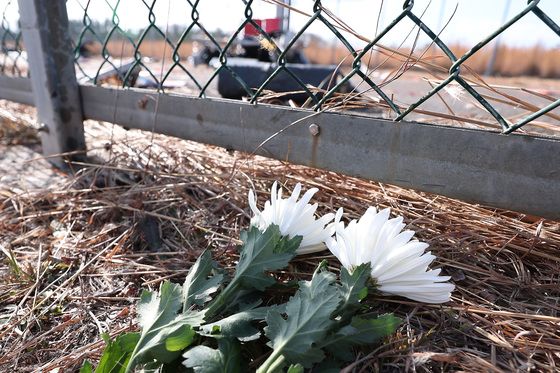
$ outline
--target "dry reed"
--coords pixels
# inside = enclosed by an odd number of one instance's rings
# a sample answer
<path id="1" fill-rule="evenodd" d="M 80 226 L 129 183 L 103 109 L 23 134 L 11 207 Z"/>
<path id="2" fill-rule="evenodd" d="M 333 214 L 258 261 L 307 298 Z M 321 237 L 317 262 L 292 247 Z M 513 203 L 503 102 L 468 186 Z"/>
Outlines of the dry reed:
<path id="1" fill-rule="evenodd" d="M 560 78 L 560 50 L 556 48 L 545 48 L 541 46 L 527 47 L 512 47 L 503 44 L 498 49 L 492 75 L 507 77 L 532 76 L 551 79 Z M 330 46 L 326 43 L 314 41 L 305 48 L 305 53 L 312 62 L 322 64 L 338 64 L 342 62 L 342 66 L 347 67 L 352 65 L 353 59 L 349 57 L 349 53 L 347 49 L 341 46 Z M 486 74 L 488 64 L 493 52 L 492 48 L 485 48 L 472 56 L 465 64 L 473 71 L 479 74 Z M 363 60 L 364 65 L 369 64 L 369 68 L 375 68 L 384 60 L 383 69 L 395 69 L 400 67 L 401 63 L 397 58 L 390 58 L 387 62 L 382 54 L 374 53 L 371 58 L 367 56 Z M 451 65 L 448 58 L 438 49 L 432 47 L 425 53 L 424 58 L 444 68 L 448 69 Z M 470 48 L 460 45 L 450 45 L 451 50 L 458 58 L 466 53 Z M 407 54 L 411 51 L 407 49 L 400 49 L 400 53 Z"/>

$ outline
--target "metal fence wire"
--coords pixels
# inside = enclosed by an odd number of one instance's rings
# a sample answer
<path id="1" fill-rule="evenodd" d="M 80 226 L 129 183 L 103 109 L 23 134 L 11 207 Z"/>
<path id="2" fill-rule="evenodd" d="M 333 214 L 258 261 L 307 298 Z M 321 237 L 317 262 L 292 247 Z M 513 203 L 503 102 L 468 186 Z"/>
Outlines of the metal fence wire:
<path id="1" fill-rule="evenodd" d="M 9 15 L 17 13 L 17 1 L 8 1 L 4 3 L 0 2 L 1 21 L 0 22 L 0 74 L 9 76 L 24 77 L 28 77 L 26 54 L 23 50 L 22 38 L 20 28 L 14 24 L 14 19 Z"/>
<path id="2" fill-rule="evenodd" d="M 462 56 L 456 56 L 432 28 L 415 13 L 413 0 L 404 1 L 402 12 L 361 49 L 355 49 L 343 34 L 346 29 L 344 23 L 336 22 L 319 0 L 310 2 L 309 17 L 304 26 L 294 34 L 290 40 L 281 47 L 253 16 L 253 0 L 242 0 L 244 7 L 244 19 L 224 42 L 204 26 L 199 11 L 200 0 L 185 0 L 190 11 L 182 28 L 172 39 L 167 29 L 163 30 L 156 23 L 156 13 L 154 9 L 158 0 L 138 0 L 136 5 L 146 7 L 148 16 L 146 25 L 137 36 L 122 28 L 118 12 L 123 6 L 120 0 L 111 2 L 104 0 L 111 18 L 104 31 L 97 30 L 88 12 L 93 1 L 78 2 L 84 13 L 76 40 L 74 59 L 82 82 L 103 83 L 106 77 L 116 71 L 121 85 L 126 88 L 134 85 L 139 71 L 145 71 L 157 89 L 162 90 L 172 78 L 172 73 L 177 70 L 182 71 L 192 83 L 194 93 L 201 97 L 207 95 L 210 86 L 221 73 L 227 72 L 237 82 L 251 102 L 260 100 L 275 78 L 281 75 L 288 76 L 308 100 L 314 110 L 319 110 L 354 77 L 359 77 L 369 90 L 375 91 L 393 113 L 392 119 L 400 121 L 425 102 L 452 83 L 458 84 L 484 108 L 500 124 L 503 133 L 509 133 L 546 114 L 560 106 L 560 98 L 539 109 L 532 108 L 529 114 L 513 123 L 509 121 L 477 90 L 477 86 L 463 76 L 464 64 L 480 50 L 523 17 L 536 16 L 560 38 L 560 26 L 538 7 L 540 0 L 529 0 L 525 8 Z M 447 76 L 417 101 L 408 106 L 400 105 L 384 91 L 383 86 L 374 82 L 365 66 L 370 53 L 378 46 L 381 39 L 403 21 L 412 21 L 418 28 L 446 57 L 450 65 Z M 341 43 L 352 57 L 351 69 L 339 69 L 340 78 L 332 84 L 317 89 L 306 84 L 298 75 L 287 57 L 302 39 L 308 28 L 317 23 L 324 25 Z M 275 58 L 271 65 L 268 76 L 260 86 L 250 86 L 232 67 L 230 61 L 238 39 L 247 25 L 252 26 L 261 42 Z M 204 81 L 194 72 L 191 64 L 186 62 L 185 43 L 195 35 L 205 39 L 216 53 L 213 73 Z M 2 49 L 4 61 L 10 60 L 11 64 L 4 63 L 0 67 L 2 74 L 22 75 L 17 63 L 23 57 L 19 32 L 10 29 L 4 12 L 1 28 Z M 141 50 L 154 36 L 164 42 L 165 48 L 170 52 L 171 62 L 160 72 L 154 71 L 153 65 L 148 62 Z M 93 42 L 101 46 L 102 61 L 92 69 L 80 58 L 88 44 Z M 114 59 L 114 45 L 120 45 L 121 49 L 131 50 L 132 58 L 125 63 Z M 283 1 L 269 0 L 274 4 Z"/>

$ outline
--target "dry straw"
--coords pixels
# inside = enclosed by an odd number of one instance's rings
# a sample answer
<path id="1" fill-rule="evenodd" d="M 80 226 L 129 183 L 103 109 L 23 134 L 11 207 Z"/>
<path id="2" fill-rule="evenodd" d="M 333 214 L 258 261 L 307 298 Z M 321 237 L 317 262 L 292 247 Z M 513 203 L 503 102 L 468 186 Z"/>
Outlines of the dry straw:
<path id="1" fill-rule="evenodd" d="M 315 197 L 325 212 L 341 205 L 352 219 L 362 214 L 370 204 L 391 208 L 394 213 L 404 216 L 409 228 L 417 231 L 418 238 L 429 243 L 444 273 L 450 275 L 457 287 L 451 302 L 444 305 L 424 305 L 399 298 L 383 297 L 371 298 L 386 312 L 394 312 L 405 320 L 397 334 L 373 351 L 363 351 L 345 371 L 446 371 L 450 370 L 506 372 L 531 369 L 549 372 L 560 368 L 560 224 L 523 214 L 487 208 L 446 198 L 309 168 L 138 131 L 128 131 L 106 124 L 87 122 L 86 129 L 89 145 L 98 160 L 78 165 L 75 177 L 60 176 L 60 182 L 38 191 L 18 192 L 15 185 L 0 185 L 0 245 L 3 255 L 0 271 L 0 321 L 0 371 L 72 371 L 86 358 L 96 360 L 104 346 L 99 333 L 108 332 L 112 335 L 136 328 L 135 303 L 141 287 L 157 288 L 164 278 L 181 282 L 187 270 L 203 249 L 211 248 L 214 257 L 230 269 L 236 259 L 235 241 L 240 229 L 246 228 L 250 219 L 246 196 L 251 187 L 264 199 L 273 180 L 279 178 L 289 190 L 298 182 L 321 189 Z M 308 277 L 319 260 L 329 258 L 334 269 L 339 264 L 326 252 L 296 259 L 287 272 L 276 274 L 287 279 Z M 16 120 L 4 128 L 13 129 Z"/>

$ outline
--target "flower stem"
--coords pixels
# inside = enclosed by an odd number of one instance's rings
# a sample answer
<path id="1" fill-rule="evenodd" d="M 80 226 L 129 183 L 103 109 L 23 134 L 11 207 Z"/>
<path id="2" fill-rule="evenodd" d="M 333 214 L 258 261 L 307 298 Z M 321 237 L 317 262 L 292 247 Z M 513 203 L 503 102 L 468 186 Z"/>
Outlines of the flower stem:
<path id="1" fill-rule="evenodd" d="M 282 366 L 283 365 L 285 361 L 285 357 L 281 355 L 277 352 L 273 352 L 261 366 L 257 369 L 256 373 L 271 373 Z"/>
<path id="2" fill-rule="evenodd" d="M 239 286 L 238 281 L 233 281 L 225 287 L 223 291 L 217 296 L 207 309 L 204 316 L 206 321 L 210 320 L 221 312 L 223 308 L 230 300 L 231 295 L 235 294 Z"/>

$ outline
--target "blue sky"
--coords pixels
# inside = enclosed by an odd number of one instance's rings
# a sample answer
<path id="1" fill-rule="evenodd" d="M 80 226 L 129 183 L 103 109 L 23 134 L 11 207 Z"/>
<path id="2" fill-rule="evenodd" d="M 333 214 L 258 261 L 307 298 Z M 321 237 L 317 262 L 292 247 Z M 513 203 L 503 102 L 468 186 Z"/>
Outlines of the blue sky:
<path id="1" fill-rule="evenodd" d="M 508 0 L 415 0 L 414 13 L 419 16 L 425 11 L 422 18 L 434 31 L 438 31 L 448 22 L 456 6 L 457 12 L 441 35 L 444 41 L 450 43 L 460 43 L 471 47 L 501 25 Z M 362 35 L 372 39 L 375 35 L 378 18 L 381 27 L 387 24 L 401 12 L 403 0 L 385 0 L 380 14 L 381 0 L 323 0 L 323 5 L 330 9 Z M 560 38 L 547 27 L 533 14 L 529 14 L 503 34 L 500 42 L 514 46 L 531 46 L 537 44 L 560 49 Z M 220 28 L 226 31 L 230 31 L 237 27 L 243 19 L 244 6 L 242 0 L 201 0 L 199 7 L 200 18 L 205 26 L 210 29 Z M 190 20 L 190 7 L 186 0 L 158 0 L 154 9 L 158 26 L 164 28 L 168 24 L 184 24 Z M 118 13 L 122 27 L 126 29 L 139 29 L 147 24 L 148 12 L 141 0 L 120 0 Z M 111 16 L 111 11 L 107 3 L 115 4 L 117 0 L 91 0 L 89 13 L 94 19 L 103 20 Z M 400 44 L 414 25 L 409 21 L 401 23 L 388 35 L 381 42 L 392 46 Z M 274 17 L 276 10 L 275 6 L 260 0 L 254 0 L 254 18 L 267 18 Z M 560 23 L 560 0 L 541 0 L 539 7 L 545 11 L 558 23 Z M 85 5 L 88 0 L 68 0 L 67 5 L 70 19 L 81 19 L 83 11 L 79 4 Z M 524 8 L 527 0 L 510 0 L 508 19 Z M 315 25 L 308 31 L 331 41 L 335 40 L 324 26 Z M 293 0 L 292 5 L 309 13 L 312 9 L 313 0 Z M 306 22 L 306 17 L 292 13 L 291 21 L 292 29 L 300 28 Z M 7 18 L 13 23 L 17 18 L 16 0 L 8 9 Z M 4 8 L 8 0 L 0 0 L 0 10 Z M 360 42 L 350 37 L 351 42 L 359 46 Z M 412 35 L 404 45 L 410 45 L 413 39 Z M 428 42 L 424 37 L 420 42 Z"/>

